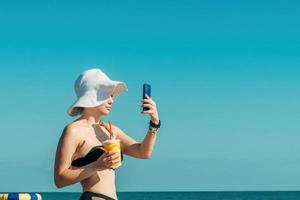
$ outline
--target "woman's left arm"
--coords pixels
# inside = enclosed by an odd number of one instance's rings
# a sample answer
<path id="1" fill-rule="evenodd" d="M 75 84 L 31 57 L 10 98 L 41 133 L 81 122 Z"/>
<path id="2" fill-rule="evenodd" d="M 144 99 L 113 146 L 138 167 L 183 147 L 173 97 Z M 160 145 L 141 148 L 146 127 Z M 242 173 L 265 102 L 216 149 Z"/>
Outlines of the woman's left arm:
<path id="1" fill-rule="evenodd" d="M 142 159 L 148 159 L 151 157 L 153 149 L 155 144 L 157 130 L 155 134 L 152 130 L 148 129 L 147 134 L 144 139 L 142 143 L 139 143 L 135 140 L 122 131 L 121 129 L 115 126 L 113 126 L 116 131 L 118 137 L 123 145 L 123 153 L 129 156 Z M 159 122 L 158 112 L 157 111 L 156 104 L 150 97 L 146 95 L 146 99 L 145 99 L 141 102 L 143 102 L 142 107 L 146 107 L 150 109 L 146 111 L 141 112 L 144 114 L 149 114 L 152 122 L 156 124 L 160 123 Z"/>

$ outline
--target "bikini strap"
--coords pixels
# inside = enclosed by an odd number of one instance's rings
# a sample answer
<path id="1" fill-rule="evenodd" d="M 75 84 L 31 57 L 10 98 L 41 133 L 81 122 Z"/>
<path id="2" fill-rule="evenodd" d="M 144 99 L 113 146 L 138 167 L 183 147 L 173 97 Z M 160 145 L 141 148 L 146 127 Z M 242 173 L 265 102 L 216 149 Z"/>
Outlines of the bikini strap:
<path id="1" fill-rule="evenodd" d="M 109 127 L 107 127 L 107 123 L 103 123 L 103 125 L 105 128 L 109 133 L 110 133 L 111 139 L 114 135 L 112 131 L 112 124 L 110 120 L 108 123 Z"/>
<path id="2" fill-rule="evenodd" d="M 108 128 L 106 123 L 105 127 L 106 129 L 110 134 L 110 138 L 112 138 L 114 134 L 113 135 L 112 128 L 112 124 L 110 120 L 108 123 L 109 127 Z"/>
<path id="3" fill-rule="evenodd" d="M 110 121 L 109 120 L 109 124 L 110 130 L 109 128 L 110 135 L 111 140 L 112 139 L 114 135 L 112 132 L 112 125 Z"/>
<path id="4" fill-rule="evenodd" d="M 110 127 L 109 131 L 112 136 L 112 125 L 110 121 L 109 122 L 109 127 Z"/>

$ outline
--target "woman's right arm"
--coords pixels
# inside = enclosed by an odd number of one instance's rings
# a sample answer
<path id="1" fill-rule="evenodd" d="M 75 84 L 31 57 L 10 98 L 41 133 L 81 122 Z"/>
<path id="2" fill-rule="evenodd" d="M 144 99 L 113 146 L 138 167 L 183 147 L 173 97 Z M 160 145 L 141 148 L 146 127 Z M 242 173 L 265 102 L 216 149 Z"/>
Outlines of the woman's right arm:
<path id="1" fill-rule="evenodd" d="M 55 185 L 59 188 L 79 182 L 95 173 L 99 170 L 99 166 L 96 166 L 96 162 L 91 163 L 81 168 L 72 169 L 70 168 L 72 160 L 72 156 L 78 147 L 80 142 L 78 134 L 76 131 L 76 128 L 72 127 L 72 125 L 70 125 L 65 128 L 57 146 L 55 162 L 54 173 L 54 177 Z"/>

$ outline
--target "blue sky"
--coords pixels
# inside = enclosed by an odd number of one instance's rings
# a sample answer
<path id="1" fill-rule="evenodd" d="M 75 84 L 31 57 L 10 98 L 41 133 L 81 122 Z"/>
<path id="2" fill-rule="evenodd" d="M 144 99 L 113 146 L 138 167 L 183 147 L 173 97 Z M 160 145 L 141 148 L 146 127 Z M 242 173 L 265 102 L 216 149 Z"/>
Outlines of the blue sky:
<path id="1" fill-rule="evenodd" d="M 300 3 L 296 1 L 229 1 L 87 1 L 83 2 L 65 1 L 0 1 L 0 56 L 1 76 L 0 81 L 1 93 L 1 114 L 0 177 L 0 191 L 81 191 L 79 184 L 60 189 L 55 188 L 53 181 L 53 167 L 56 145 L 64 126 L 73 120 L 65 111 L 75 100 L 73 85 L 76 78 L 83 70 L 93 67 L 99 67 L 113 79 L 126 82 L 130 90 L 118 97 L 110 114 L 105 119 L 110 120 L 138 141 L 142 141 L 147 131 L 148 117 L 140 114 L 140 104 L 143 82 L 151 82 L 153 97 L 157 102 L 162 124 L 152 158 L 148 160 L 139 160 L 125 156 L 122 167 L 117 170 L 117 191 L 196 191 L 245 190 L 300 190 L 299 156 L 300 82 L 300 56 Z"/>

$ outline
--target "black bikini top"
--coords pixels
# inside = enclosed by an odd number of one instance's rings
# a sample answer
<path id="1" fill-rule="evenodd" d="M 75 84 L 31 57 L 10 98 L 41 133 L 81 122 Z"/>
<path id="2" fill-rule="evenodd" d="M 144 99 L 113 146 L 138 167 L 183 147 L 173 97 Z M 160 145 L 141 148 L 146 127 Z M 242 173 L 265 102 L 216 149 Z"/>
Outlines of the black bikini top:
<path id="1" fill-rule="evenodd" d="M 89 164 L 96 161 L 105 151 L 102 149 L 102 145 L 98 145 L 100 146 L 95 146 L 83 157 L 78 158 L 74 160 L 73 160 L 71 165 L 77 167 L 81 167 L 85 165 Z M 123 154 L 121 150 L 121 161 L 123 161 Z"/>
<path id="2" fill-rule="evenodd" d="M 81 167 L 85 165 L 89 164 L 96 161 L 105 151 L 103 150 L 103 146 L 101 145 L 97 145 L 99 146 L 95 146 L 83 157 L 78 158 L 72 161 L 71 165 L 77 167 Z M 108 130 L 112 136 L 111 125 L 110 123 L 110 129 Z M 121 161 L 123 161 L 123 154 L 121 150 Z M 105 125 L 104 127 L 107 129 Z"/>

